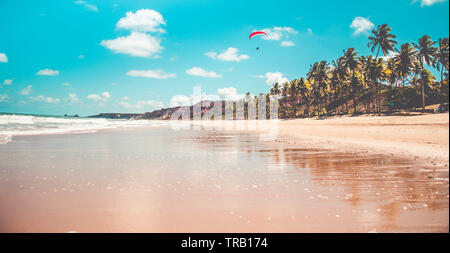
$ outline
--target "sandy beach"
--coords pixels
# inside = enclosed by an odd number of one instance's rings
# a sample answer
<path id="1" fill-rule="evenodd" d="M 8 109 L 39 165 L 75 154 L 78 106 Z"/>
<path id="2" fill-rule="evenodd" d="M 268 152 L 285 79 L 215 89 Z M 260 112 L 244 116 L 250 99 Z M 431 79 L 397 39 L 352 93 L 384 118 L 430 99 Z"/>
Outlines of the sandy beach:
<path id="1" fill-rule="evenodd" d="M 258 131 L 213 129 L 209 128 L 174 130 L 167 125 L 155 124 L 151 127 L 108 129 L 95 132 L 16 136 L 10 142 L 0 146 L 0 232 L 279 232 L 448 232 L 449 227 L 448 114 L 403 117 L 346 117 L 321 120 L 314 119 L 284 120 L 278 122 L 279 135 L 274 141 L 263 141 Z"/>
<path id="2" fill-rule="evenodd" d="M 344 116 L 342 117 L 336 116 L 324 119 L 309 119 L 281 120 L 279 124 L 279 140 L 291 143 L 301 143 L 309 145 L 311 147 L 333 149 L 360 154 L 380 153 L 393 156 L 402 157 L 417 160 L 417 162 L 426 162 L 432 165 L 448 167 L 449 161 L 449 116 L 446 112 L 445 114 L 437 114 L 402 116 Z"/>

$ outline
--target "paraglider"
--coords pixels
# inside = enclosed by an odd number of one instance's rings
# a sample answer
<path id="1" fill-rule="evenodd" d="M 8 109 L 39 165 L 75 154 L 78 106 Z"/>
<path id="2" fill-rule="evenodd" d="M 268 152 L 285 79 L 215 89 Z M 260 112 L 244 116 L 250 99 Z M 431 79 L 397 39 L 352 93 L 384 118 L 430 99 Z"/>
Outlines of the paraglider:
<path id="1" fill-rule="evenodd" d="M 257 31 L 255 32 L 254 32 L 249 35 L 249 40 L 250 40 L 255 36 L 260 35 L 264 35 L 268 37 L 267 33 L 263 31 Z M 259 45 L 256 49 L 258 52 L 260 48 L 259 49 Z"/>
<path id="2" fill-rule="evenodd" d="M 262 31 L 255 31 L 257 32 L 252 32 L 254 33 L 250 34 L 249 39 L 250 41 L 254 36 L 259 35 L 264 35 L 268 36 L 266 32 Z"/>

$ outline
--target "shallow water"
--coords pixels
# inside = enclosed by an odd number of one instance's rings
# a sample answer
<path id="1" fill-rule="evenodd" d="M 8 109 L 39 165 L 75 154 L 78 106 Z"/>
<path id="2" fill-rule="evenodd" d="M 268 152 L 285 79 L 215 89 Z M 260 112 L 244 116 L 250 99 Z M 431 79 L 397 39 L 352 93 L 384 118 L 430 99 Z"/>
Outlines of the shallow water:
<path id="1" fill-rule="evenodd" d="M 9 143 L 14 136 L 42 135 L 55 134 L 84 133 L 95 132 L 101 130 L 109 129 L 130 128 L 160 126 L 167 126 L 169 123 L 162 121 L 138 120 L 121 120 L 97 118 L 84 118 L 62 117 L 35 115 L 0 114 L 0 144 Z"/>
<path id="2" fill-rule="evenodd" d="M 27 136 L 14 137 L 12 142 L 0 146 L 0 232 L 278 232 L 449 232 L 449 195 L 448 169 L 430 168 L 411 161 L 380 155 L 363 156 L 328 150 L 312 150 L 306 147 L 260 141 L 258 134 L 249 132 L 210 130 L 191 130 L 175 131 L 166 127 L 143 129 L 127 129 L 78 134 Z"/>

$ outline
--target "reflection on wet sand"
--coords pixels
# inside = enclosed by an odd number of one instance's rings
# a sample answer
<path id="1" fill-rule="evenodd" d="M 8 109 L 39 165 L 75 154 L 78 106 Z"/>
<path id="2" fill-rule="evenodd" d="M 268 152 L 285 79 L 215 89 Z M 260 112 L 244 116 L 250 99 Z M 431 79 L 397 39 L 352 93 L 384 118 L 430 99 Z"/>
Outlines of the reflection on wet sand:
<path id="1" fill-rule="evenodd" d="M 403 158 L 397 158 L 385 155 L 366 155 L 352 154 L 329 150 L 285 147 L 290 145 L 281 145 L 277 148 L 263 148 L 264 144 L 260 147 L 241 145 L 241 151 L 256 152 L 271 158 L 279 166 L 291 165 L 293 168 L 285 169 L 284 173 L 294 175 L 308 173 L 312 181 L 322 194 L 317 195 L 322 199 L 330 199 L 325 194 L 331 194 L 334 198 L 344 203 L 348 203 L 356 209 L 351 210 L 354 214 L 359 207 L 366 215 L 368 210 L 363 208 L 368 205 L 378 213 L 374 216 L 367 218 L 376 218 L 375 222 L 379 230 L 386 231 L 405 231 L 401 224 L 396 225 L 400 216 L 404 216 L 407 211 L 430 212 L 432 216 L 433 211 L 448 213 L 449 186 L 448 179 L 448 169 L 444 167 L 440 168 L 431 168 Z M 432 231 L 448 231 L 448 218 L 444 218 L 442 224 L 423 224 L 423 228 Z M 226 147 L 226 142 L 223 136 L 197 138 L 199 142 L 213 144 L 219 141 Z M 414 213 L 411 213 L 410 219 L 417 219 Z M 415 220 L 419 224 L 427 221 Z M 372 222 L 368 219 L 361 222 Z"/>
<path id="2" fill-rule="evenodd" d="M 367 156 L 261 141 L 257 133 L 211 130 L 193 131 L 189 130 L 175 131 L 166 128 L 148 130 L 106 131 L 92 134 L 83 134 L 25 137 L 17 138 L 7 145 L 0 145 L 0 232 L 65 232 L 69 231 L 88 232 L 448 232 L 448 170 L 423 166 L 410 161 L 386 156 Z"/>
<path id="3" fill-rule="evenodd" d="M 381 155 L 375 156 L 365 156 L 328 151 L 286 148 L 281 150 L 273 150 L 274 161 L 292 164 L 297 170 L 308 169 L 312 179 L 318 187 L 334 189 L 340 193 L 337 198 L 349 203 L 356 208 L 361 206 L 373 204 L 380 217 L 381 227 L 388 231 L 397 229 L 396 219 L 399 212 L 408 210 L 415 211 L 425 209 L 432 211 L 448 210 L 448 170 L 442 167 L 442 170 L 423 167 L 406 160 Z M 445 222 L 443 227 L 445 231 Z"/>

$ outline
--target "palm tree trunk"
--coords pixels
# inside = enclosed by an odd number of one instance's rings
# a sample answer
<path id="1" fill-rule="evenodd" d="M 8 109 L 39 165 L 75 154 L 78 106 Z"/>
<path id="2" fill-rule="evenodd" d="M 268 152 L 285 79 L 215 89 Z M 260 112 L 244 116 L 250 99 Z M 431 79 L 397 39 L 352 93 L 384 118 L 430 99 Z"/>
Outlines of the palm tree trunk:
<path id="1" fill-rule="evenodd" d="M 381 113 L 381 88 L 379 88 L 378 91 L 378 113 Z"/>
<path id="2" fill-rule="evenodd" d="M 378 113 L 382 112 L 381 111 L 381 87 L 379 87 L 377 85 L 378 92 L 377 94 L 378 98 Z"/>
<path id="3" fill-rule="evenodd" d="M 307 111 L 308 117 L 310 113 L 310 108 L 309 101 L 306 101 Z"/>
<path id="4" fill-rule="evenodd" d="M 421 71 L 420 76 L 421 74 L 422 88 L 422 111 L 424 114 L 425 110 L 425 89 L 424 85 L 425 85 L 424 81 L 423 72 L 424 64 L 423 66 L 423 61 L 422 56 L 420 60 Z"/>
<path id="5" fill-rule="evenodd" d="M 404 106 L 405 102 L 406 98 L 405 100 L 405 95 L 403 93 L 404 93 L 405 83 L 405 78 L 403 75 L 402 79 L 403 85 L 402 90 L 403 92 L 400 92 L 400 88 L 399 91 L 399 93 L 401 93 L 401 96 L 403 101 L 402 107 Z"/>
<path id="6" fill-rule="evenodd" d="M 425 100 L 425 84 L 423 78 L 422 79 L 422 111 L 424 114 L 425 110 L 425 105 L 426 107 Z"/>
<path id="7" fill-rule="evenodd" d="M 375 112 L 373 113 L 377 113 L 378 111 L 378 88 L 376 83 L 375 86 Z"/>

